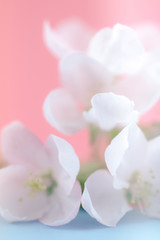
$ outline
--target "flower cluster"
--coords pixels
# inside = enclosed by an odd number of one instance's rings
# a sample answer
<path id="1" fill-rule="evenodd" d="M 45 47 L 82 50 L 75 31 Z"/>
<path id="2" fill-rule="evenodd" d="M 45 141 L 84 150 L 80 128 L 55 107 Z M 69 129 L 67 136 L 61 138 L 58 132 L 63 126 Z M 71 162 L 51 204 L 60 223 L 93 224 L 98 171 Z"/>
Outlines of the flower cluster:
<path id="1" fill-rule="evenodd" d="M 104 153 L 104 163 L 96 156 L 97 162 L 91 160 L 88 167 L 80 169 L 80 165 L 78 157 L 70 144 L 58 137 L 50 135 L 44 144 L 25 127 L 19 122 L 14 122 L 4 128 L 1 135 L 0 176 L 0 215 L 8 221 L 27 221 L 38 220 L 47 225 L 56 226 L 68 223 L 77 215 L 80 205 L 93 217 L 103 224 L 109 226 L 115 226 L 120 219 L 129 211 L 136 208 L 143 214 L 153 217 L 160 218 L 160 179 L 159 175 L 160 157 L 160 136 L 147 140 L 142 129 L 144 123 L 139 121 L 142 116 L 156 104 L 160 96 L 160 31 L 154 24 L 143 24 L 132 28 L 117 23 L 113 28 L 104 28 L 97 32 L 78 20 L 70 20 L 52 29 L 48 21 L 44 22 L 43 31 L 44 41 L 49 51 L 60 59 L 59 70 L 62 87 L 52 90 L 45 99 L 43 106 L 43 113 L 49 124 L 64 134 L 72 135 L 84 128 L 88 128 L 93 143 L 97 145 L 96 140 L 100 136 L 110 141 Z M 97 170 L 99 165 L 103 165 L 102 169 Z M 80 183 L 84 189 L 82 194 Z M 152 135 L 152 129 L 147 129 Z M 78 173 L 80 182 L 77 181 Z"/>
<path id="2" fill-rule="evenodd" d="M 80 46 L 75 52 L 71 51 L 69 55 L 64 53 L 59 65 L 60 77 L 63 87 L 54 90 L 49 94 L 44 103 L 44 114 L 48 122 L 64 134 L 73 134 L 90 124 L 97 126 L 103 130 L 110 131 L 115 128 L 121 128 L 128 124 L 132 121 L 136 121 L 158 101 L 160 93 L 159 91 L 160 85 L 159 76 L 160 60 L 158 51 L 147 51 L 134 30 L 120 24 L 116 24 L 112 29 L 108 28 L 104 28 L 94 35 L 89 42 L 87 50 L 82 53 Z M 54 38 L 57 33 L 50 28 L 48 24 L 44 24 L 44 34 L 48 48 L 54 50 L 55 45 L 58 44 Z M 59 42 L 59 51 L 62 52 L 62 47 Z M 69 48 L 65 52 L 69 52 Z"/>

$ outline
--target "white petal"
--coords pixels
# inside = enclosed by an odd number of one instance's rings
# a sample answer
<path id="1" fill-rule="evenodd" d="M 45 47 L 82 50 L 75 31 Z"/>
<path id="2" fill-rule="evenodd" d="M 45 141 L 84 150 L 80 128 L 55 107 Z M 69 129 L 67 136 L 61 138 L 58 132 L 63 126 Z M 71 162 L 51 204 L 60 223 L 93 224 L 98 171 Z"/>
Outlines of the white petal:
<path id="1" fill-rule="evenodd" d="M 74 50 L 73 48 L 66 43 L 56 31 L 52 29 L 48 21 L 45 21 L 43 24 L 43 34 L 44 42 L 46 46 L 52 54 L 53 54 L 60 58 L 63 57 L 68 54 L 75 51 Z"/>
<path id="2" fill-rule="evenodd" d="M 108 226 L 115 226 L 120 219 L 131 209 L 127 203 L 124 194 L 123 190 L 117 190 L 113 188 L 113 178 L 104 170 L 98 170 L 90 176 L 87 180 L 85 184 L 85 189 L 82 198 L 82 205 L 85 210 L 93 217 L 95 218 L 101 223 Z"/>
<path id="3" fill-rule="evenodd" d="M 127 77 L 113 86 L 113 90 L 116 94 L 120 94 L 124 95 L 130 99 L 134 101 L 136 109 L 141 112 L 141 114 L 145 112 L 151 108 L 158 100 L 160 96 L 160 90 L 159 92 L 160 86 L 159 76 L 160 74 L 160 62 L 147 61 L 149 62 L 136 74 Z"/>
<path id="4" fill-rule="evenodd" d="M 83 118 L 82 113 L 78 108 L 77 104 L 70 94 L 64 89 L 55 89 L 54 91 L 50 92 L 50 93 L 45 100 L 43 107 L 44 117 L 45 115 L 46 120 L 54 127 L 61 132 L 68 135 L 73 134 L 85 127 L 85 122 Z"/>
<path id="5" fill-rule="evenodd" d="M 48 201 L 47 197 L 42 191 L 38 192 L 35 193 L 34 197 L 30 194 L 30 190 L 26 187 L 25 186 L 26 183 L 29 179 L 29 174 L 32 170 L 19 166 L 11 166 L 1 169 L 0 174 L 0 215 L 5 219 L 12 222 L 15 221 L 29 221 L 34 220 L 41 217 L 48 209 Z"/>
<path id="6" fill-rule="evenodd" d="M 136 121 L 138 117 L 138 113 L 134 110 L 134 103 L 124 96 L 117 95 L 112 93 L 100 93 L 95 95 L 94 95 L 91 101 L 92 105 L 92 107 L 90 111 L 89 112 L 85 112 L 84 116 L 86 120 L 92 123 L 97 123 L 97 124 L 101 129 L 109 131 L 116 127 L 122 127 L 128 124 L 133 121 Z"/>
<path id="7" fill-rule="evenodd" d="M 50 209 L 47 214 L 45 214 L 41 219 L 40 217 L 40 222 L 42 222 L 44 224 L 51 226 L 57 226 L 62 225 L 68 223 L 75 218 L 79 210 L 81 197 L 81 190 L 80 186 L 78 182 L 76 182 L 69 196 L 65 195 L 63 191 L 58 192 L 58 193 L 53 195 L 51 201 L 50 205 Z"/>
<path id="8" fill-rule="evenodd" d="M 107 50 L 110 45 L 110 41 L 112 34 L 112 29 L 108 28 L 103 28 L 105 29 L 102 29 L 98 32 L 93 37 L 90 42 L 88 50 L 89 57 L 90 56 L 103 63 L 104 63 L 104 61 L 106 53 Z"/>
<path id="9" fill-rule="evenodd" d="M 149 217 L 156 218 L 160 219 L 160 209 L 159 205 L 160 201 L 160 194 L 157 194 L 156 197 L 150 197 L 149 204 L 150 202 L 150 207 L 146 208 L 145 210 L 145 214 L 149 216 Z M 155 189 L 155 193 L 157 191 L 156 187 Z M 158 189 L 159 191 L 159 188 Z"/>
<path id="10" fill-rule="evenodd" d="M 81 51 L 85 52 L 88 46 L 90 40 L 93 35 L 94 30 L 91 29 L 91 27 L 87 26 L 86 23 L 81 20 L 77 18 L 73 18 L 63 21 L 56 26 L 56 28 L 57 32 L 62 39 L 70 46 L 76 50 L 74 51 Z"/>
<path id="11" fill-rule="evenodd" d="M 95 93 L 100 92 L 104 92 L 110 83 L 111 83 L 112 79 L 110 75 L 104 66 L 95 60 L 82 54 L 73 54 L 71 55 L 66 57 L 61 61 L 60 66 L 61 78 L 62 82 L 66 88 L 72 95 L 76 99 L 82 102 L 82 103 L 87 108 L 90 102 L 90 99 Z"/>
<path id="12" fill-rule="evenodd" d="M 2 148 L 2 154 L 5 160 L 10 163 L 15 164 L 13 163 L 24 164 L 28 164 L 32 166 L 34 165 L 36 166 L 42 164 L 42 166 L 45 158 L 45 164 L 47 164 L 47 160 L 43 147 L 43 145 L 39 139 L 34 135 L 23 125 L 19 122 L 14 122 L 2 129 L 2 135 L 1 139 L 2 145 L 1 150 Z"/>
<path id="13" fill-rule="evenodd" d="M 44 21 L 43 26 L 43 36 L 46 47 L 48 48 L 50 52 L 60 58 L 64 57 L 64 56 L 74 52 L 85 52 L 88 46 L 89 41 L 92 36 L 94 31 L 82 21 L 78 19 L 70 19 L 64 21 L 59 24 L 53 29 L 48 21 Z"/>
<path id="14" fill-rule="evenodd" d="M 74 184 L 80 168 L 79 160 L 73 148 L 68 142 L 61 138 L 52 135 L 47 139 L 45 147 L 49 155 L 52 162 L 52 166 L 55 178 L 58 184 L 62 188 L 63 188 L 66 193 L 69 193 L 73 187 Z"/>
<path id="15" fill-rule="evenodd" d="M 123 129 L 112 141 L 110 145 L 107 148 L 105 152 L 105 160 L 108 168 L 112 176 L 114 176 L 115 181 L 113 185 L 117 188 L 128 187 L 128 180 L 129 182 L 131 176 L 134 171 L 138 171 L 143 169 L 145 170 L 147 159 L 147 155 L 146 151 L 148 144 L 147 146 L 147 141 L 144 136 L 142 132 L 135 123 L 133 123 Z"/>
<path id="16" fill-rule="evenodd" d="M 141 44 L 135 31 L 128 27 L 120 24 L 116 24 L 112 30 L 107 28 L 102 30 L 96 34 L 94 38 L 91 41 L 89 49 L 89 55 L 96 59 L 105 64 L 108 69 L 114 74 L 120 74 L 133 72 L 139 68 L 143 62 L 143 54 L 145 53 L 143 45 Z"/>

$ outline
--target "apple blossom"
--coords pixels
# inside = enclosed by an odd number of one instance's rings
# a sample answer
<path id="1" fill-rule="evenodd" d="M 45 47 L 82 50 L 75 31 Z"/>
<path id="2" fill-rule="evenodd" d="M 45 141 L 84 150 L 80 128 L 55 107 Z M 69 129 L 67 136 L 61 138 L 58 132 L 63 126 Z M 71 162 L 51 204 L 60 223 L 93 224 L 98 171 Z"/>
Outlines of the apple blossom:
<path id="1" fill-rule="evenodd" d="M 156 137 L 148 142 L 142 132 L 136 124 L 132 123 L 126 127 L 115 137 L 107 148 L 105 154 L 105 159 L 108 170 L 99 170 L 93 173 L 87 180 L 85 184 L 85 189 L 82 198 L 82 206 L 91 216 L 95 218 L 101 223 L 108 226 L 115 226 L 120 219 L 129 211 L 133 209 L 139 209 L 141 213 L 156 218 L 160 218 L 160 178 L 159 174 L 160 154 L 160 137 Z"/>
<path id="2" fill-rule="evenodd" d="M 0 172 L 0 215 L 5 219 L 12 222 L 17 221 L 29 221 L 38 219 L 41 223 L 52 226 L 56 226 L 65 224 L 72 220 L 76 216 L 79 209 L 81 196 L 81 189 L 79 183 L 75 180 L 79 170 L 79 161 L 71 145 L 61 138 L 51 135 L 48 138 L 45 145 L 19 122 L 14 122 L 2 130 L 2 154 L 8 163 L 8 166 L 1 169 Z"/>
<path id="3" fill-rule="evenodd" d="M 98 93 L 106 93 L 106 96 L 111 92 L 115 94 L 114 101 L 117 104 L 116 109 L 121 109 L 122 105 L 119 101 L 119 95 L 123 95 L 129 99 L 124 102 L 133 107 L 132 108 L 133 112 L 128 112 L 133 116 L 135 112 L 139 112 L 139 117 L 152 107 L 158 100 L 160 95 L 160 90 L 159 72 L 160 60 L 153 58 L 152 60 L 146 53 L 134 30 L 122 25 L 118 24 L 112 29 L 103 29 L 93 37 L 89 46 L 88 54 L 89 56 L 82 54 L 72 54 L 63 58 L 60 62 L 60 77 L 63 87 L 52 91 L 46 99 L 43 108 L 45 117 L 50 124 L 65 134 L 73 134 L 85 127 L 88 122 L 96 122 L 91 117 L 87 117 L 86 113 L 91 107 L 94 108 L 91 104 L 93 102 L 92 97 Z M 105 100 L 101 98 L 101 102 L 97 106 L 103 104 L 110 106 L 111 102 L 111 97 L 106 97 Z M 127 119 L 116 119 L 117 123 L 115 124 L 124 125 Z M 109 116 L 108 107 L 105 111 L 106 116 Z M 110 129 L 110 126 L 106 126 L 106 130 Z M 127 118 L 132 120 L 134 120 L 128 116 Z M 115 122 L 115 118 L 110 120 Z M 97 126 L 102 124 L 96 123 Z"/>

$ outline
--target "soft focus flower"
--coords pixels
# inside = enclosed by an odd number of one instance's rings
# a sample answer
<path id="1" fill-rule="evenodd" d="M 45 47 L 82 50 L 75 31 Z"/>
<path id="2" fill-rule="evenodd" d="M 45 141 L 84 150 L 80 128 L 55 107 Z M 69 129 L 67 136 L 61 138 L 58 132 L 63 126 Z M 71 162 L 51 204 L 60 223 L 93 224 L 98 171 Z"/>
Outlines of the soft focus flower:
<path id="1" fill-rule="evenodd" d="M 90 40 L 93 35 L 94 31 L 91 27 L 87 26 L 84 22 L 79 19 L 69 19 L 59 24 L 53 29 L 48 21 L 44 21 L 43 28 L 43 36 L 45 44 L 49 51 L 54 55 L 60 58 L 63 57 L 68 54 L 75 52 L 86 52 Z"/>
<path id="2" fill-rule="evenodd" d="M 63 85 L 63 88 L 52 91 L 45 100 L 44 107 L 44 114 L 48 122 L 57 129 L 65 134 L 72 134 L 82 129 L 88 121 L 93 123 L 96 119 L 91 119 L 91 115 L 87 116 L 87 113 L 83 114 L 83 113 L 91 109 L 91 103 L 95 102 L 100 98 L 96 97 L 91 100 L 94 95 L 98 93 L 106 93 L 106 97 L 101 98 L 96 107 L 100 109 L 102 105 L 109 106 L 112 108 L 113 95 L 110 95 L 110 92 L 114 93 L 114 104 L 115 109 L 127 109 L 127 111 L 124 119 L 121 118 L 122 116 L 118 119 L 113 107 L 111 116 L 109 116 L 110 112 L 109 108 L 103 109 L 105 111 L 105 115 L 109 117 L 113 123 L 112 128 L 116 125 L 122 125 L 130 119 L 133 120 L 132 117 L 137 110 L 140 116 L 154 105 L 157 101 L 160 95 L 160 90 L 159 71 L 160 61 L 151 59 L 149 55 L 145 52 L 144 48 L 135 31 L 128 27 L 118 24 L 111 29 L 107 28 L 101 30 L 92 38 L 86 55 L 82 54 L 72 54 L 63 58 L 60 63 L 60 78 Z M 122 102 L 127 105 L 122 106 L 119 94 L 129 98 Z M 106 130 L 110 129 L 110 126 L 105 126 Z M 102 124 L 96 123 L 97 126 Z M 116 120 L 112 117 L 116 116 Z M 132 108 L 135 104 L 135 109 Z"/>
<path id="3" fill-rule="evenodd" d="M 106 149 L 105 156 L 106 163 L 109 173 L 105 170 L 99 170 L 92 174 L 85 183 L 85 189 L 82 198 L 82 203 L 83 207 L 91 216 L 95 218 L 101 223 L 108 226 L 113 226 L 129 211 L 133 209 L 138 208 L 142 213 L 152 217 L 160 218 L 160 177 L 159 173 L 160 159 L 160 137 L 147 141 L 142 132 L 135 123 L 123 129 L 112 141 L 108 148 Z"/>
<path id="4" fill-rule="evenodd" d="M 47 225 L 56 226 L 68 223 L 70 221 L 76 216 L 79 209 L 81 194 L 80 184 L 75 180 L 79 170 L 79 161 L 72 147 L 64 140 L 51 134 L 44 145 L 30 132 L 19 122 L 14 122 L 2 130 L 2 154 L 8 162 L 8 166 L 0 170 L 0 215 L 5 219 L 12 222 L 17 221 L 29 221 L 38 219 L 41 222 Z"/>

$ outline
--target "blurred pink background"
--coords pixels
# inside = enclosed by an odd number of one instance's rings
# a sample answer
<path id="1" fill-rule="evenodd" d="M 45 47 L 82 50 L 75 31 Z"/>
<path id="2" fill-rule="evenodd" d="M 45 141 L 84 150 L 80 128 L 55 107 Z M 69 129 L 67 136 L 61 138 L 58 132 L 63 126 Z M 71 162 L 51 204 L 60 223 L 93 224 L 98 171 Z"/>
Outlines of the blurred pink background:
<path id="1" fill-rule="evenodd" d="M 0 27 L 1 31 L 0 36 L 0 106 L 1 113 L 0 118 L 0 128 L 14 120 L 20 120 L 37 135 L 43 140 L 51 133 L 61 136 L 57 131 L 48 125 L 43 116 L 42 111 L 42 104 L 49 91 L 59 85 L 57 61 L 48 51 L 44 45 L 42 37 L 42 24 L 44 19 L 48 19 L 53 25 L 67 18 L 74 17 L 79 17 L 96 29 L 106 26 L 111 26 L 118 22 L 124 24 L 130 25 L 148 20 L 151 20 L 160 23 L 160 13 L 159 15 L 160 4 L 160 0 L 0 0 Z M 78 154 L 83 158 L 86 153 L 88 144 L 88 139 L 86 131 L 83 131 L 71 137 L 65 137 L 75 148 Z"/>

